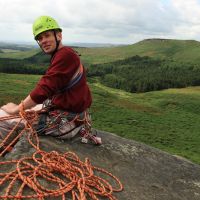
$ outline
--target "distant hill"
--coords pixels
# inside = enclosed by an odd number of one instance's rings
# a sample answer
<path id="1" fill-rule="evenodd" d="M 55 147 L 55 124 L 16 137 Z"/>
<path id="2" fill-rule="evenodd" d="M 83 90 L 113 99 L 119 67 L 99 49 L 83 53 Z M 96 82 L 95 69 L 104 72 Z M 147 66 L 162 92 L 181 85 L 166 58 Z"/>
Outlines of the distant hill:
<path id="1" fill-rule="evenodd" d="M 36 54 L 40 51 L 38 47 L 35 45 L 24 43 L 18 43 L 20 44 L 5 42 L 0 42 L 0 58 L 6 58 L 17 59 L 21 59 L 19 60 L 26 58 L 31 57 Z"/>
<path id="2" fill-rule="evenodd" d="M 113 46 L 109 44 L 105 47 L 99 45 L 97 49 L 93 44 L 91 48 L 84 47 L 84 43 L 77 43 L 71 44 L 81 55 L 82 61 L 87 64 L 92 64 L 105 63 L 127 58 L 137 55 L 142 56 L 148 56 L 154 58 L 175 60 L 176 61 L 196 63 L 198 64 L 200 61 L 200 42 L 193 40 L 183 40 L 161 39 L 147 39 L 131 45 L 125 45 Z M 39 48 L 34 48 L 37 46 L 25 45 L 26 50 L 21 50 L 18 52 L 14 52 L 0 53 L 0 58 L 9 58 L 22 59 L 26 58 L 33 57 L 40 51 Z M 18 49 L 23 47 L 16 45 L 10 45 L 9 49 Z M 0 52 L 5 46 L 5 43 L 0 43 Z M 8 45 L 6 47 L 8 50 Z"/>
<path id="3" fill-rule="evenodd" d="M 50 60 L 50 55 L 48 55 L 41 51 L 38 51 L 36 54 L 30 57 L 23 59 L 31 63 L 37 64 L 39 65 L 44 64 L 48 64 Z"/>
<path id="4" fill-rule="evenodd" d="M 38 53 L 39 52 L 41 51 L 38 49 L 28 49 L 24 51 L 20 50 L 13 51 L 13 49 L 9 49 L 9 48 L 5 50 L 6 49 L 1 49 L 0 47 L 0 58 L 4 58 L 17 59 L 21 60 L 27 58 L 31 57 Z"/>
<path id="5" fill-rule="evenodd" d="M 122 44 L 118 44 L 104 43 L 82 43 L 76 42 L 78 43 L 71 43 L 65 44 L 72 47 L 81 47 L 92 48 L 107 47 L 112 47 L 121 46 L 125 46 Z"/>
<path id="6" fill-rule="evenodd" d="M 180 40 L 160 39 L 148 39 L 137 43 L 138 44 L 133 45 L 133 49 L 132 47 L 133 52 L 138 52 L 140 56 L 147 56 L 159 58 L 172 59 L 181 61 L 192 62 L 200 61 L 200 56 L 199 52 L 200 48 L 200 42 L 193 40 Z"/>
<path id="7" fill-rule="evenodd" d="M 32 49 L 37 47 L 35 45 L 27 44 L 19 44 L 4 42 L 0 42 L 0 49 L 9 49 L 13 50 L 26 51 Z"/>
<path id="8" fill-rule="evenodd" d="M 200 42 L 193 40 L 181 40 L 159 39 L 147 39 L 131 45 L 119 46 L 115 47 L 103 48 L 80 48 L 76 49 L 82 54 L 82 59 L 87 63 L 91 63 L 93 64 L 110 62 L 121 59 L 123 59 L 137 55 L 142 56 L 148 56 L 154 58 L 164 59 L 168 59 L 178 61 L 185 62 L 200 63 Z"/>

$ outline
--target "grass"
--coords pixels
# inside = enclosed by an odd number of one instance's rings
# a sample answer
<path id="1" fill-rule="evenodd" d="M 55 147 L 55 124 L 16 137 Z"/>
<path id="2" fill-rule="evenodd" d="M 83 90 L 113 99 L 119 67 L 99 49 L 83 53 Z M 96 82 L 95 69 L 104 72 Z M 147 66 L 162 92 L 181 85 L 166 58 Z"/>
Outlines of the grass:
<path id="1" fill-rule="evenodd" d="M 1 84 L 0 91 L 0 103 L 1 105 L 6 103 L 7 102 L 13 102 L 18 103 L 25 98 L 34 87 L 36 83 L 39 79 L 39 76 L 35 75 L 27 75 L 21 74 L 23 75 L 17 74 L 10 74 L 0 73 L 0 86 Z"/>
<path id="2" fill-rule="evenodd" d="M 94 103 L 92 109 L 94 124 L 98 129 L 104 130 L 116 133 L 124 137 L 145 143 L 168 152 L 182 156 L 195 162 L 200 164 L 200 149 L 199 145 L 200 139 L 199 132 L 200 128 L 199 119 L 200 106 L 199 108 L 200 92 L 200 87 L 194 87 L 182 89 L 174 89 L 138 94 L 132 94 L 117 90 L 110 89 L 99 84 L 93 85 Z"/>
<path id="3" fill-rule="evenodd" d="M 6 58 L 17 59 L 21 59 L 28 58 L 32 56 L 33 56 L 39 52 L 39 49 L 32 49 L 25 51 L 20 51 L 12 50 L 6 49 L 8 50 L 1 50 L 5 52 L 4 53 L 0 53 L 0 58 Z"/>
<path id="4" fill-rule="evenodd" d="M 200 164 L 200 136 L 199 132 L 200 128 L 200 116 L 199 118 L 200 108 L 199 104 L 200 100 L 200 87 L 192 87 L 180 89 L 173 89 L 144 93 L 133 94 L 125 92 L 121 90 L 113 89 L 104 86 L 97 82 L 91 80 L 90 85 L 93 96 L 93 104 L 91 108 L 93 127 L 102 130 L 115 133 L 126 138 L 135 140 L 177 155 L 182 156 L 196 163 Z M 33 75 L 24 75 L 0 74 L 0 82 L 1 86 L 0 91 L 0 104 L 2 105 L 8 102 L 12 102 L 19 103 L 34 87 L 34 86 L 41 76 Z"/>

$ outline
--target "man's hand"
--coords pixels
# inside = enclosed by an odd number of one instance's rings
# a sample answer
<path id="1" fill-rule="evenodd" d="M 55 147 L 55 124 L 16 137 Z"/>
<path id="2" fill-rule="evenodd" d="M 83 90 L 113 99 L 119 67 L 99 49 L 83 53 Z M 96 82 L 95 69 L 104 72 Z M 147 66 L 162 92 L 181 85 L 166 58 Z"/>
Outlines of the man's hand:
<path id="1" fill-rule="evenodd" d="M 20 103 L 19 105 L 12 103 L 8 103 L 0 108 L 2 109 L 2 110 L 11 115 L 16 114 L 18 114 L 20 110 L 21 107 L 26 110 L 26 109 L 30 109 L 36 105 L 38 105 L 31 99 L 30 95 L 28 95 L 23 102 L 24 103 Z"/>
<path id="2" fill-rule="evenodd" d="M 7 113 L 13 115 L 13 114 L 17 114 L 19 111 L 19 106 L 13 103 L 7 103 L 7 104 L 1 107 L 1 109 L 5 111 Z"/>

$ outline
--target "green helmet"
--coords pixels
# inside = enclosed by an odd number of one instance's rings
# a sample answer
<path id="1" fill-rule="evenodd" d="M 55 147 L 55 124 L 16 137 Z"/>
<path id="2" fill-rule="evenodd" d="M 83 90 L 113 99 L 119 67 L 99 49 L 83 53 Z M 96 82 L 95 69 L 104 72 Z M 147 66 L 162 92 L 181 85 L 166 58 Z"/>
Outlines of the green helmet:
<path id="1" fill-rule="evenodd" d="M 52 30 L 56 29 L 62 31 L 62 30 L 59 26 L 58 24 L 52 17 L 48 16 L 42 16 L 37 19 L 35 21 L 33 25 L 33 33 L 35 40 L 39 34 L 45 31 Z"/>

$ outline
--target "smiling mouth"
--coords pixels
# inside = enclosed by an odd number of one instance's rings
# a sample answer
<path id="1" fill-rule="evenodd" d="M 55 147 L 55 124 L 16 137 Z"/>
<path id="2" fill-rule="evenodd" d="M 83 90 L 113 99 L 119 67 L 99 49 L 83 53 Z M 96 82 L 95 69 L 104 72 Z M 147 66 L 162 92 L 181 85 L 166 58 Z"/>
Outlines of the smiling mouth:
<path id="1" fill-rule="evenodd" d="M 44 49 L 51 47 L 49 46 L 45 46 L 42 48 L 46 48 Z"/>

